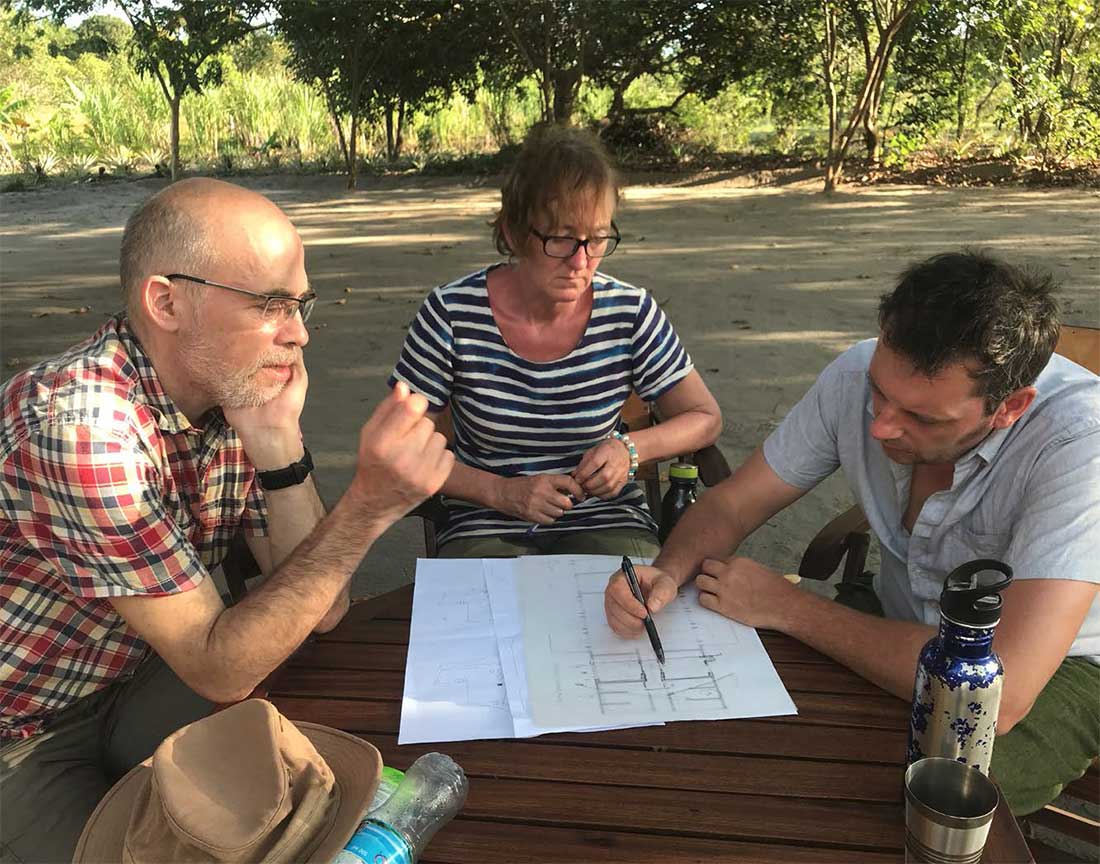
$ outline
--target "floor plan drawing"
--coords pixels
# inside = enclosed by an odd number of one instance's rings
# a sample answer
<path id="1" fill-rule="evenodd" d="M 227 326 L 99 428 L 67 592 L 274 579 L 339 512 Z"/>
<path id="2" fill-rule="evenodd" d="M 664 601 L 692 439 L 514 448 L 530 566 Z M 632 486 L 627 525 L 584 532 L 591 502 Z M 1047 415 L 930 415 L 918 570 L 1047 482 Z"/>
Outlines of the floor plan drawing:
<path id="1" fill-rule="evenodd" d="M 493 651 L 491 655 L 475 656 L 464 662 L 442 662 L 437 666 L 432 684 L 433 690 L 440 699 L 445 699 L 460 705 L 477 706 L 499 710 L 508 710 L 507 694 L 497 652 Z"/>
<path id="2" fill-rule="evenodd" d="M 794 708 L 754 630 L 700 607 L 694 588 L 687 588 L 655 618 L 666 655 L 666 664 L 658 663 L 648 639 L 626 640 L 617 637 L 606 624 L 603 600 L 608 577 L 617 567 L 617 560 L 590 556 L 557 556 L 540 560 L 522 558 L 518 563 L 518 591 L 521 603 L 529 690 L 534 715 L 537 722 L 637 722 L 738 717 L 796 713 Z"/>
<path id="3" fill-rule="evenodd" d="M 399 743 L 513 737 L 513 726 L 481 560 L 448 561 L 433 559 L 418 561 L 402 708 Z"/>

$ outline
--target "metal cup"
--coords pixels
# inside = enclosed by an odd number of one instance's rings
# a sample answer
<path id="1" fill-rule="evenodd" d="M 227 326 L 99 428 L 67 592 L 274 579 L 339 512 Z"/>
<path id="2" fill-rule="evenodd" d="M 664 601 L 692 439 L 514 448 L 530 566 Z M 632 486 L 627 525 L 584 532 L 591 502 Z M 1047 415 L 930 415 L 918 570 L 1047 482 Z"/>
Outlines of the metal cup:
<path id="1" fill-rule="evenodd" d="M 949 758 L 934 757 L 919 760 L 910 765 L 905 774 L 906 820 L 905 862 L 926 862 L 930 864 L 978 864 L 998 801 L 998 793 L 994 783 L 976 769 Z"/>

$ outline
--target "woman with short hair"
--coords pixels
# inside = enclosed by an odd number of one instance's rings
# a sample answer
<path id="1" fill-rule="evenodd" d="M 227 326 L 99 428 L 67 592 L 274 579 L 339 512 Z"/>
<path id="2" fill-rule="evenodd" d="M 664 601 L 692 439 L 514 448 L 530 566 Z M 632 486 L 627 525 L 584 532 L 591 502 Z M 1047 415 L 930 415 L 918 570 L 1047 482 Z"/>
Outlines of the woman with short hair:
<path id="1" fill-rule="evenodd" d="M 597 266 L 622 240 L 613 218 L 619 198 L 619 180 L 601 143 L 586 131 L 552 126 L 533 130 L 504 183 L 501 208 L 492 226 L 496 248 L 510 258 L 432 290 L 410 328 L 389 386 L 401 380 L 428 398 L 434 411 L 451 407 L 456 465 L 442 491 L 449 519 L 439 536 L 441 558 L 580 553 L 653 556 L 659 551 L 655 524 L 634 475 L 638 463 L 693 452 L 714 443 L 722 427 L 719 409 L 661 309 L 647 292 L 597 271 Z M 620 431 L 620 411 L 632 390 L 657 405 L 664 422 L 628 434 Z"/>

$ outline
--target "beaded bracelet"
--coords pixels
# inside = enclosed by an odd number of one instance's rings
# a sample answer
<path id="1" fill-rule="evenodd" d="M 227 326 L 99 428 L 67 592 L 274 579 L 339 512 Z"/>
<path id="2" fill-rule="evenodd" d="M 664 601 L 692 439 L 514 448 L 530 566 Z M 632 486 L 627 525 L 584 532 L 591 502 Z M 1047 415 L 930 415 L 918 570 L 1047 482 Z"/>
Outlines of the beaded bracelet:
<path id="1" fill-rule="evenodd" d="M 635 477 L 638 467 L 638 457 L 636 447 L 632 441 L 628 434 L 622 433 L 616 430 L 610 433 L 608 438 L 620 441 L 627 449 L 630 461 L 627 479 L 628 483 Z"/>

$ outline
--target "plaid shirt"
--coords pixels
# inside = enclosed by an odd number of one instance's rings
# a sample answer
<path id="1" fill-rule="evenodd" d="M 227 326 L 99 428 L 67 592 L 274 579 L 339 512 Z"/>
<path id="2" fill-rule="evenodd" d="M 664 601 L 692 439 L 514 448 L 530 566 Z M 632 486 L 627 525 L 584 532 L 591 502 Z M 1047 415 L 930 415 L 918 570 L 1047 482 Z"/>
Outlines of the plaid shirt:
<path id="1" fill-rule="evenodd" d="M 116 612 L 108 597 L 137 595 L 160 596 L 193 589 L 224 556 L 239 525 L 252 534 L 265 534 L 266 511 L 255 475 L 238 438 L 218 411 L 211 412 L 202 429 L 193 426 L 164 393 L 152 364 L 120 314 L 83 343 L 12 378 L 0 391 L 0 704 L 0 740 L 30 736 L 42 730 L 50 715 L 132 673 L 149 648 Z"/>

